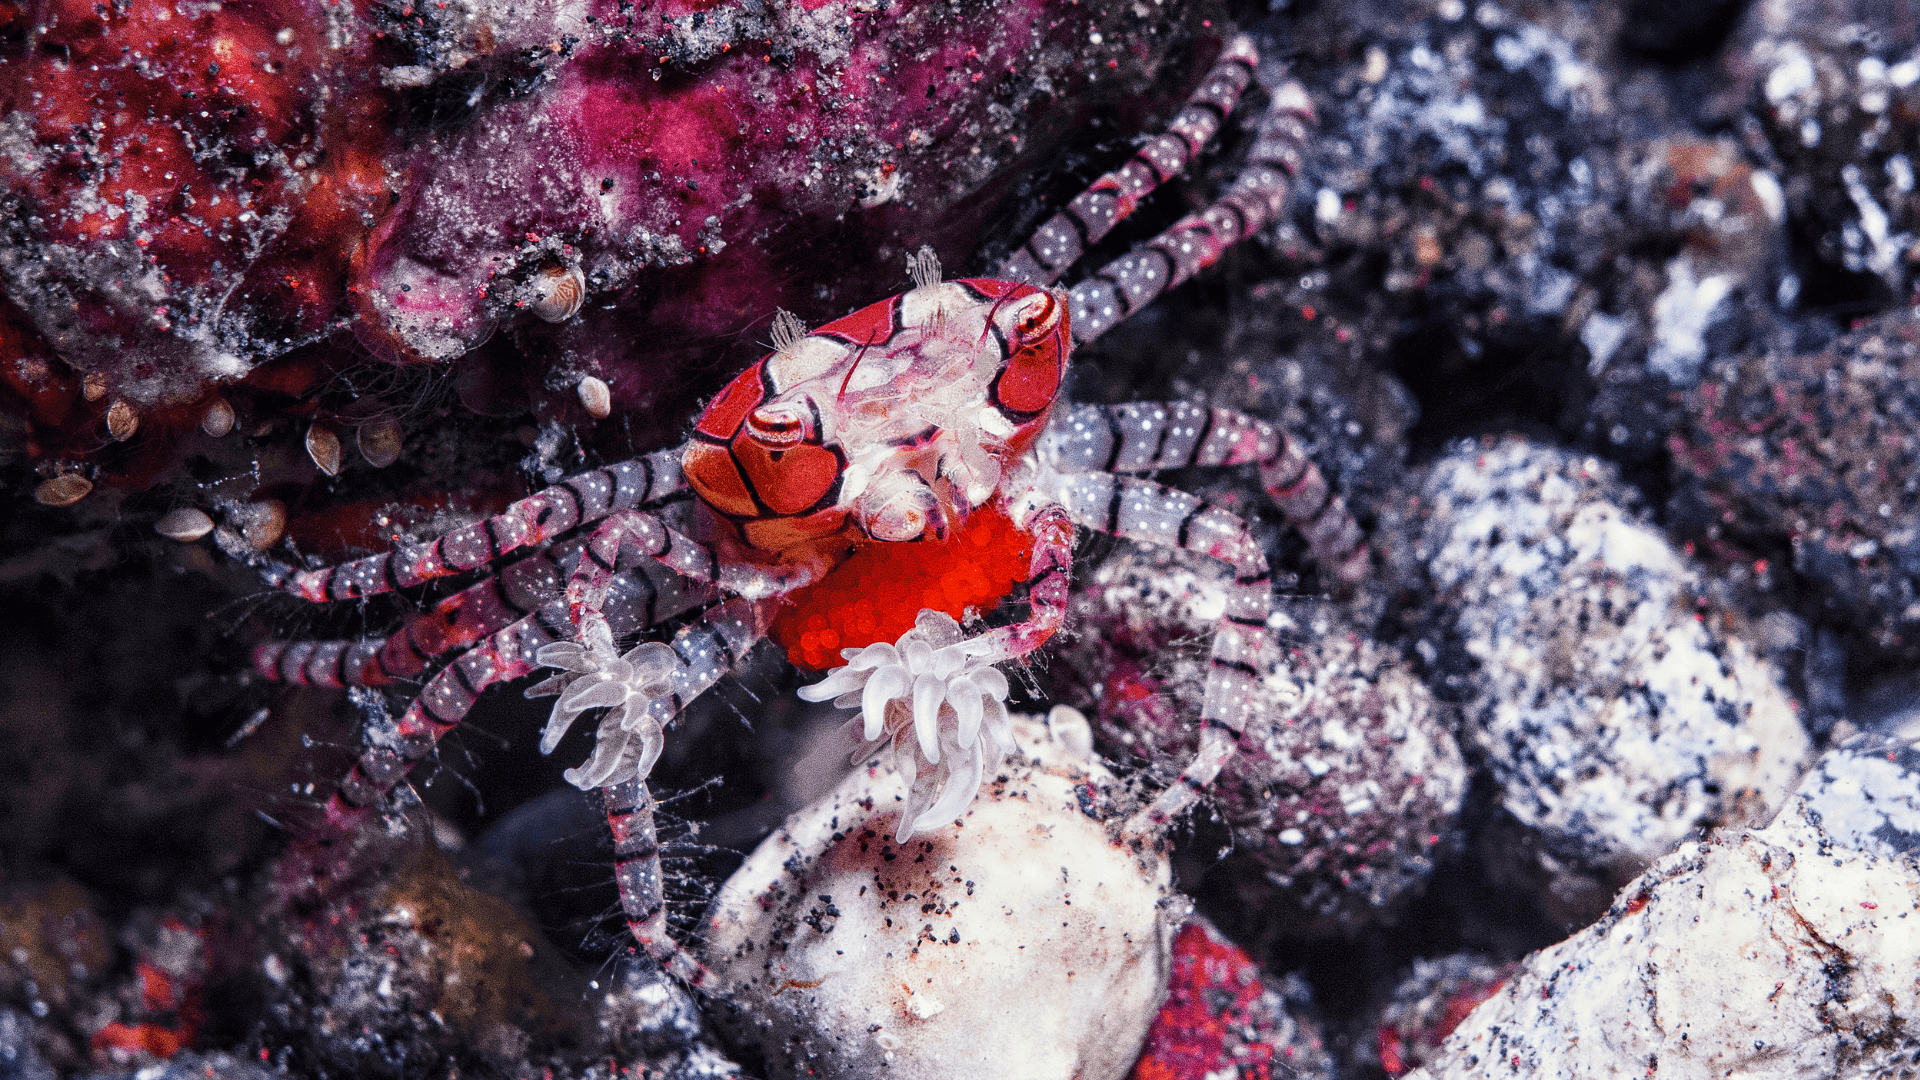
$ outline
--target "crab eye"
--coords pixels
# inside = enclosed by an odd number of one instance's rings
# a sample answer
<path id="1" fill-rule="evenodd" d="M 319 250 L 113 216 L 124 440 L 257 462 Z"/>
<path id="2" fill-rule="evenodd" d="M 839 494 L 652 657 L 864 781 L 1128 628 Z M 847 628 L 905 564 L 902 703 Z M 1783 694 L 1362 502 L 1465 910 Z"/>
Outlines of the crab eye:
<path id="1" fill-rule="evenodd" d="M 787 446 L 804 441 L 808 435 L 808 415 L 795 404 L 785 402 L 761 406 L 746 418 L 746 428 L 749 434 L 760 442 L 773 446 Z"/>
<path id="2" fill-rule="evenodd" d="M 1026 309 L 1018 313 L 1016 330 L 1019 337 L 1026 341 L 1050 332 L 1058 320 L 1059 305 L 1050 293 L 1040 292 L 1026 305 Z"/>
<path id="3" fill-rule="evenodd" d="M 992 402 L 1018 424 L 1047 409 L 1058 390 L 1068 345 L 1063 306 L 1050 293 L 1038 292 L 1022 302 L 1022 307 L 1013 313 L 1013 332 L 1008 343 L 1008 355 L 993 388 Z"/>

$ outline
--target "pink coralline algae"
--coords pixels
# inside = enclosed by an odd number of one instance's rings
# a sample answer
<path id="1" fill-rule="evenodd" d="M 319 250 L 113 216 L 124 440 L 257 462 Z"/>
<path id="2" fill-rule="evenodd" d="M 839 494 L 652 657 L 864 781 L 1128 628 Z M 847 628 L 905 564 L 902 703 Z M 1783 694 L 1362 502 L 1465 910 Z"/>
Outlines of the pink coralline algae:
<path id="1" fill-rule="evenodd" d="M 278 9 L 131 1 L 110 6 L 70 3 L 0 10 L 10 43 L 0 54 L 0 132 L 7 150 L 0 164 L 0 200 L 8 218 L 0 248 L 0 281 L 34 335 L 67 366 L 90 376 L 84 397 L 96 419 L 119 400 L 141 409 L 192 401 L 209 382 L 239 378 L 258 362 L 325 333 L 341 299 L 351 248 L 364 220 L 387 199 L 382 154 L 387 104 L 365 93 L 365 50 L 343 49 L 319 5 Z M 9 363 L 40 350 L 11 341 Z"/>
<path id="2" fill-rule="evenodd" d="M 1306 1001 L 1305 985 L 1286 979 L 1280 991 L 1267 986 L 1250 957 L 1198 916 L 1182 928 L 1175 940 L 1169 996 L 1148 1033 L 1147 1043 L 1132 1074 L 1132 1080 L 1196 1080 L 1225 1074 L 1247 1080 L 1271 1080 L 1282 1077 L 1311 1080 L 1332 1075 L 1332 1064 L 1316 1026 L 1293 1015 Z"/>
<path id="3" fill-rule="evenodd" d="M 814 322 L 896 289 L 901 253 L 928 242 L 957 262 L 1017 178 L 1043 169 L 1094 111 L 1138 102 L 1126 129 L 1144 125 L 1153 96 L 1179 93 L 1185 67 L 1154 83 L 1171 54 L 1196 70 L 1213 48 L 1171 30 L 1187 5 L 1099 12 L 1086 5 L 1002 4 L 982 19 L 943 4 L 851 0 L 489 3 L 485 0 L 302 0 L 250 5 L 67 2 L 33 10 L 0 4 L 0 209 L 0 289 L 17 309 L 0 316 L 18 412 L 32 415 L 37 456 L 82 459 L 119 437 L 163 441 L 200 423 L 210 386 L 246 379 L 307 400 L 354 363 L 458 360 L 505 330 L 480 367 L 511 374 L 462 385 L 467 403 L 586 420 L 574 388 L 586 376 L 601 379 L 640 437 L 669 436 L 724 374 L 721 352 L 783 306 Z"/>

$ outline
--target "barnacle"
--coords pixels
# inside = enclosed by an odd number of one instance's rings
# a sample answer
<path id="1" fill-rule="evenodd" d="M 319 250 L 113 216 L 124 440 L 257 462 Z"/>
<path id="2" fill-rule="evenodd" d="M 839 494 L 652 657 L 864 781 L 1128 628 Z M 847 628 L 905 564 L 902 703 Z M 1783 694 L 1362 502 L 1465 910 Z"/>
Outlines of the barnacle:
<path id="1" fill-rule="evenodd" d="M 624 654 L 615 653 L 611 629 L 603 618 L 587 622 L 579 642 L 554 642 L 536 652 L 537 662 L 562 672 L 526 690 L 527 697 L 558 696 L 542 736 L 539 751 L 549 755 L 582 712 L 606 707 L 598 729 L 594 753 L 584 765 L 564 772 L 566 780 L 585 791 L 649 772 L 662 750 L 665 722 L 654 714 L 653 703 L 672 698 L 671 675 L 675 669 L 673 649 L 660 641 L 645 642 Z"/>
<path id="2" fill-rule="evenodd" d="M 893 644 L 882 642 L 841 652 L 848 663 L 821 681 L 798 692 L 805 701 L 833 700 L 839 708 L 860 708 L 860 716 L 849 724 L 860 726 L 860 758 L 891 740 L 903 775 L 914 776 L 895 837 L 899 842 L 954 818 L 970 803 L 987 769 L 997 767 L 1012 745 L 1010 722 L 1004 703 L 1010 688 L 1005 675 L 979 658 L 979 638 L 967 639 L 953 617 L 929 609 Z"/>

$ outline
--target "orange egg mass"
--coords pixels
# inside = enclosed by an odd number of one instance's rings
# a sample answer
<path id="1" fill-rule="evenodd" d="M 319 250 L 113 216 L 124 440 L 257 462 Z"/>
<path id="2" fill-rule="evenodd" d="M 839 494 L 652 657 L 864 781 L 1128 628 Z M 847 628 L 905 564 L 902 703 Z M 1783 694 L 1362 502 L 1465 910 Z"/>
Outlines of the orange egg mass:
<path id="1" fill-rule="evenodd" d="M 960 620 L 970 608 L 979 614 L 993 609 L 1029 574 L 1034 540 L 1016 527 L 998 504 L 977 510 L 946 540 L 867 544 L 820 581 L 792 594 L 770 629 L 769 636 L 787 650 L 790 661 L 804 670 L 820 671 L 841 665 L 840 649 L 894 641 L 911 628 L 920 611 L 934 608 Z"/>

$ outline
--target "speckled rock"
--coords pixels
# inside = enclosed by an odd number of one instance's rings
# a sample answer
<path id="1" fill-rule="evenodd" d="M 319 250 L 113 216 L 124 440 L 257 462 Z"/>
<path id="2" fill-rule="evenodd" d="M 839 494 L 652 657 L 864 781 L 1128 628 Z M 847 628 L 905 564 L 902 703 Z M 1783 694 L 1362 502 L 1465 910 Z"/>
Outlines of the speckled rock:
<path id="1" fill-rule="evenodd" d="M 863 765 L 828 796 L 790 818 L 722 887 L 704 931 L 707 960 L 728 987 L 715 1019 L 761 1057 L 768 1077 L 971 1077 L 990 1056 L 1009 1078 L 1125 1077 L 1167 989 L 1172 936 L 1188 907 L 1171 889 L 1165 856 L 1120 845 L 1094 808 L 1112 799 L 1114 779 L 1091 755 L 1086 721 L 1068 709 L 1056 709 L 1048 721 L 1016 721 L 1017 756 L 984 789 L 959 822 L 897 846 L 890 840 L 906 783 L 887 765 Z"/>
<path id="2" fill-rule="evenodd" d="M 1324 934 L 1344 932 L 1390 916 L 1425 881 L 1437 850 L 1455 841 L 1455 825 L 1468 774 L 1442 709 L 1391 651 L 1357 632 L 1333 604 L 1298 598 L 1282 605 L 1274 622 L 1280 644 L 1265 656 L 1253 720 L 1208 796 L 1232 830 L 1234 855 L 1216 872 L 1249 907 L 1236 933 Z M 1057 655 L 1048 676 L 1075 704 L 1084 703 L 1094 717 L 1097 742 L 1118 758 L 1144 764 L 1165 783 L 1193 753 L 1207 665 L 1207 645 L 1233 573 L 1224 566 L 1171 551 L 1129 547 L 1118 551 L 1078 583 L 1073 602 L 1077 633 Z"/>
<path id="3" fill-rule="evenodd" d="M 690 995 L 649 966 L 617 961 L 592 974 L 572 966 L 514 905 L 470 885 L 436 841 L 447 837 L 417 812 L 364 827 L 338 855 L 340 872 L 320 887 L 310 867 L 321 861 L 297 847 L 284 861 L 266 916 L 274 945 L 259 965 L 272 985 L 264 1041 L 284 1050 L 289 1067 L 373 1077 L 414 1075 L 422 1062 L 448 1063 L 454 1070 L 601 1078 L 617 1067 L 694 1080 L 738 1077 L 739 1069 L 712 1044 Z"/>
<path id="4" fill-rule="evenodd" d="M 1788 803 L 1843 847 L 1888 858 L 1920 856 L 1920 735 L 1889 736 L 1864 732 L 1820 756 Z"/>
<path id="5" fill-rule="evenodd" d="M 1850 0 L 1768 0 L 1750 5 L 1724 55 L 1717 112 L 1725 117 L 1743 113 L 1768 152 L 1777 157 L 1789 211 L 1819 257 L 1834 269 L 1879 278 L 1888 300 L 1906 296 L 1913 275 L 1914 231 L 1920 224 L 1920 194 L 1914 190 L 1915 157 L 1920 154 L 1920 29 L 1910 11 Z"/>
<path id="6" fill-rule="evenodd" d="M 1812 586 L 1814 609 L 1807 614 L 1831 625 L 1868 654 L 1920 657 L 1920 447 L 1920 323 L 1910 311 L 1897 311 L 1872 320 L 1822 350 L 1803 354 L 1761 352 L 1742 358 L 1721 378 L 1703 385 L 1688 398 L 1689 424 L 1672 438 L 1673 459 L 1684 484 L 1675 506 L 1682 527 L 1735 567 L 1760 560 L 1790 558 L 1793 571 Z"/>
<path id="7" fill-rule="evenodd" d="M 1582 874 L 1609 892 L 1700 829 L 1770 818 L 1801 770 L 1809 743 L 1776 673 L 1748 641 L 1733 615 L 1707 604 L 1697 570 L 1630 509 L 1634 500 L 1609 465 L 1514 438 L 1459 444 L 1435 466 L 1422 491 L 1428 519 L 1418 551 L 1450 626 L 1417 646 L 1438 674 L 1466 696 L 1466 740 L 1490 766 L 1503 809 L 1532 837 L 1539 867 L 1551 877 L 1576 876 L 1549 889 L 1577 915 L 1595 893 L 1575 901 Z"/>
<path id="8" fill-rule="evenodd" d="M 1920 914 L 1920 864 L 1844 847 L 1795 806 L 1764 830 L 1725 834 L 1705 844 L 1688 843 L 1632 883 L 1600 922 L 1529 959 L 1494 997 L 1471 1012 L 1419 1077 L 1641 1078 L 1648 1074 L 1704 1080 L 1738 1075 L 1758 1080 L 1912 1076 L 1920 1043 L 1911 1032 L 1920 1008 L 1920 940 L 1911 921 Z"/>
<path id="9" fill-rule="evenodd" d="M 1321 104 L 1322 128 L 1303 181 L 1317 263 L 1283 290 L 1281 301 L 1299 317 L 1337 333 L 1342 345 L 1389 359 L 1439 425 L 1483 429 L 1522 412 L 1547 411 L 1573 432 L 1606 441 L 1616 427 L 1623 452 L 1657 452 L 1665 388 L 1644 389 L 1644 361 L 1654 338 L 1650 313 L 1663 282 L 1664 257 L 1680 241 L 1665 213 L 1645 213 L 1646 140 L 1668 109 L 1657 90 L 1621 85 L 1609 38 L 1620 12 L 1616 8 L 1453 2 L 1416 5 L 1353 3 L 1319 7 L 1306 15 L 1305 34 L 1340 43 L 1339 50 L 1312 49 L 1300 65 Z M 1601 415 L 1587 408 L 1596 383 L 1626 382 Z"/>

